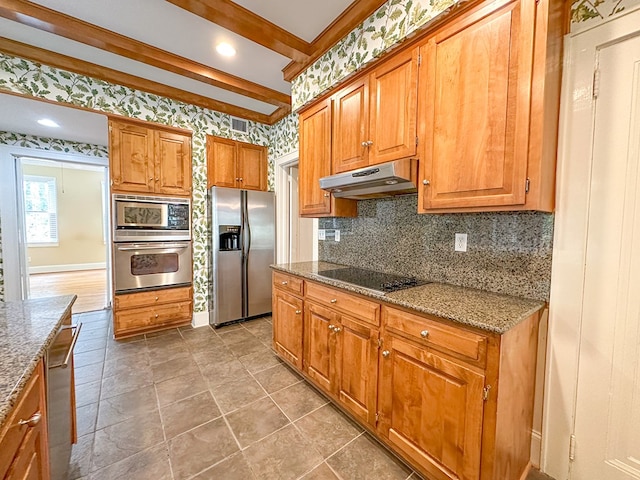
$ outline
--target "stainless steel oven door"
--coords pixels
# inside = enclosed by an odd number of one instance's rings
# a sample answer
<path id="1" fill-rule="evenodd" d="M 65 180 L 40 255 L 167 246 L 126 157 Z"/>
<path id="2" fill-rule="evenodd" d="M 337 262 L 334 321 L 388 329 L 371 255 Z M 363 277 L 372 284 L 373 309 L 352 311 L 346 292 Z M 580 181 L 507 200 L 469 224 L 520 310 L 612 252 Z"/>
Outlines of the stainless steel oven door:
<path id="1" fill-rule="evenodd" d="M 190 241 L 186 242 L 156 242 L 134 243 L 120 243 L 114 244 L 114 255 L 115 289 L 116 293 L 139 290 L 192 284 L 192 246 Z"/>

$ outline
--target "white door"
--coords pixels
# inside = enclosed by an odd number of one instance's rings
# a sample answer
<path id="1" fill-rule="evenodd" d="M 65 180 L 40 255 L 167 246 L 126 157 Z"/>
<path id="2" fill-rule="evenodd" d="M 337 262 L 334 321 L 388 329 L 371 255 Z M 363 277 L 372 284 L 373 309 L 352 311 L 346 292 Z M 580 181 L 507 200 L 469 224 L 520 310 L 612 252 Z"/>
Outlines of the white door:
<path id="1" fill-rule="evenodd" d="M 640 479 L 640 135 L 640 34 L 600 48 L 598 52 L 599 92 L 596 100 L 586 254 L 575 419 L 575 459 L 571 471 L 571 478 L 577 480 L 623 480 Z"/>

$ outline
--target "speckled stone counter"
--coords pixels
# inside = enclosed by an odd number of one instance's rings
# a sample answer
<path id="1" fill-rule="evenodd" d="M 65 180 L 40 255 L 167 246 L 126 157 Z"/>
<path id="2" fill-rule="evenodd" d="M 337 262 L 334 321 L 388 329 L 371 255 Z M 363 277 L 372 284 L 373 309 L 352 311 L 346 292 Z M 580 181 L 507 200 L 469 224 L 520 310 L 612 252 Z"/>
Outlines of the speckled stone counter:
<path id="1" fill-rule="evenodd" d="M 1 426 L 37 365 L 54 339 L 59 326 L 76 299 L 76 295 L 69 295 L 14 302 L 0 303 L 0 426 Z"/>
<path id="2" fill-rule="evenodd" d="M 288 273 L 360 294 L 391 304 L 400 306 L 447 319 L 463 324 L 500 334 L 504 333 L 523 320 L 544 307 L 545 303 L 541 301 L 510 296 L 440 283 L 432 283 L 391 293 L 381 294 L 365 288 L 321 276 L 319 272 L 348 266 L 324 262 L 302 262 L 298 263 L 272 265 L 272 269 Z"/>

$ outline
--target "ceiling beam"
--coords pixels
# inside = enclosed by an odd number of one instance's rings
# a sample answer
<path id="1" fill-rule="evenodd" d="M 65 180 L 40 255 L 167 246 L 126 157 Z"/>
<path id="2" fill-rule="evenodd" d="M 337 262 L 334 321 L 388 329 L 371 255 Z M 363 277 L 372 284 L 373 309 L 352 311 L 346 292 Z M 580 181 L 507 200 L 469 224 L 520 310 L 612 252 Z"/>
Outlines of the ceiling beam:
<path id="1" fill-rule="evenodd" d="M 239 5 L 229 0 L 167 0 L 168 2 L 188 11 L 239 35 L 295 61 L 304 62 L 312 52 L 311 44 Z"/>
<path id="2" fill-rule="evenodd" d="M 31 60 L 39 63 L 107 81 L 112 83 L 147 92 L 227 114 L 270 125 L 287 115 L 290 111 L 290 107 L 280 107 L 270 115 L 264 114 L 216 100 L 180 89 L 125 73 L 81 60 L 5 38 L 0 37 L 0 51 L 10 55 Z"/>
<path id="3" fill-rule="evenodd" d="M 24 0 L 1 0 L 0 5 L 0 15 L 4 18 L 95 47 L 106 51 L 196 80 L 204 83 L 283 108 L 290 108 L 291 102 L 290 95 L 257 84 L 152 46 L 118 34 L 103 28 Z"/>
<path id="4" fill-rule="evenodd" d="M 388 0 L 356 0 L 346 9 L 322 32 L 315 38 L 311 44 L 312 50 L 308 58 L 302 61 L 296 61 L 295 59 L 283 69 L 283 76 L 286 81 L 291 81 L 307 68 L 327 51 L 363 22 L 381 6 Z"/>

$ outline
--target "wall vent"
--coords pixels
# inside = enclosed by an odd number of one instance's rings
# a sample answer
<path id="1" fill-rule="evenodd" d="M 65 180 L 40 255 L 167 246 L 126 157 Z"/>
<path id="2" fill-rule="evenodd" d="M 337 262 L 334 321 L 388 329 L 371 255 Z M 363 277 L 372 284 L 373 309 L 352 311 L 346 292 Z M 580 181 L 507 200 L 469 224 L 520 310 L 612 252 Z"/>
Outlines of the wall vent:
<path id="1" fill-rule="evenodd" d="M 248 133 L 248 121 L 246 120 L 234 117 L 231 117 L 231 130 L 235 132 L 246 134 Z"/>

